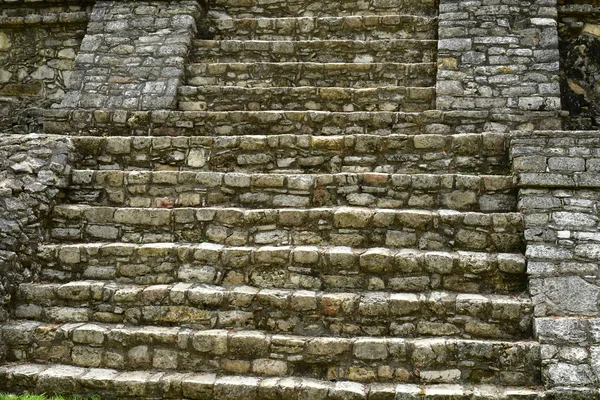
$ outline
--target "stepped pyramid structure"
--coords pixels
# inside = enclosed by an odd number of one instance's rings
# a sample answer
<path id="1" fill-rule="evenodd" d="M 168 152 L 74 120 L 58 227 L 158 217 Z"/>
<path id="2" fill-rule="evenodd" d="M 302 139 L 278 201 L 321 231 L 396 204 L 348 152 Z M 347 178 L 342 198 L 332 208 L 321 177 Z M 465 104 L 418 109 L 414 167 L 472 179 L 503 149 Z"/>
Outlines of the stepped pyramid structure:
<path id="1" fill-rule="evenodd" d="M 591 2 L 411 0 L 210 0 L 134 1 L 0 0 L 0 348 L 0 391 L 95 395 L 105 398 L 237 400 L 592 399 L 600 397 L 600 288 L 598 284 L 600 151 L 593 51 L 600 41 L 600 5 Z M 575 60 L 569 68 L 560 67 L 565 58 Z"/>

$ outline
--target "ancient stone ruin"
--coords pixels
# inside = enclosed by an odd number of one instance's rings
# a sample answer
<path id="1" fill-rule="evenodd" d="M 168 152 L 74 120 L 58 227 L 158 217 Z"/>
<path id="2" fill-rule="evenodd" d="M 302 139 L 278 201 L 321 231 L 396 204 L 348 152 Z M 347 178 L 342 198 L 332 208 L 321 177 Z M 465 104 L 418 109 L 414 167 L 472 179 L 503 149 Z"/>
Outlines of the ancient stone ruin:
<path id="1" fill-rule="evenodd" d="M 106 399 L 303 400 L 512 399 L 600 399 L 600 229 L 600 3 L 596 0 L 197 0 L 148 1 L 0 0 L 0 391 L 96 395 Z"/>

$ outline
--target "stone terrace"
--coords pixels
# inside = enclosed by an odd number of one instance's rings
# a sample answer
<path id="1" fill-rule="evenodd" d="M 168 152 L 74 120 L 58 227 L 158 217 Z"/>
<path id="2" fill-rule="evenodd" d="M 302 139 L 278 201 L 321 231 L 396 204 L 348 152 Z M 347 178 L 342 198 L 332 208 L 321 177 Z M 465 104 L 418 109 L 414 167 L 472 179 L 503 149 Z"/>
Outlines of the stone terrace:
<path id="1" fill-rule="evenodd" d="M 0 390 L 89 395 L 105 398 L 262 400 L 557 399 L 567 385 L 569 366 L 590 363 L 582 340 L 577 354 L 567 353 L 571 347 L 553 336 L 548 317 L 577 318 L 576 310 L 549 307 L 545 270 L 526 259 L 540 257 L 540 241 L 556 228 L 549 220 L 572 227 L 570 215 L 541 217 L 526 199 L 536 194 L 534 174 L 543 174 L 547 166 L 569 176 L 584 173 L 591 151 L 583 161 L 553 160 L 556 144 L 527 138 L 536 129 L 560 129 L 562 121 L 555 81 L 551 5 L 541 1 L 523 8 L 524 21 L 504 17 L 519 8 L 509 1 L 487 6 L 427 0 L 303 1 L 217 0 L 206 4 L 184 1 L 95 2 L 61 103 L 44 111 L 44 135 L 10 135 L 0 142 L 0 197 L 3 205 L 0 261 L 7 265 L 6 317 L 0 327 Z M 536 265 L 533 299 L 527 292 L 532 265 Z M 510 90 L 522 82 L 536 92 Z"/>

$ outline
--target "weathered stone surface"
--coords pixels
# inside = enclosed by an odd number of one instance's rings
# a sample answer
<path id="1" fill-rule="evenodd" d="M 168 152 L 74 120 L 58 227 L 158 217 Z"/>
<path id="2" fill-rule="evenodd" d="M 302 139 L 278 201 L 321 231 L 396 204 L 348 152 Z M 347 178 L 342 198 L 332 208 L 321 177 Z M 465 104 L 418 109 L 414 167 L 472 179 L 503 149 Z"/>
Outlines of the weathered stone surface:
<path id="1" fill-rule="evenodd" d="M 519 205 L 524 215 L 525 234 L 528 244 L 526 253 L 530 278 L 530 291 L 533 299 L 535 332 L 542 345 L 542 374 L 547 386 L 575 388 L 596 386 L 598 366 L 595 331 L 597 322 L 595 318 L 598 314 L 599 288 L 597 276 L 597 208 L 598 200 L 596 172 L 590 173 L 584 171 L 595 171 L 594 160 L 599 139 L 596 132 L 572 132 L 543 131 L 530 134 L 518 133 L 512 138 L 511 152 L 521 185 Z M 526 160 L 537 160 L 527 166 Z M 583 391 L 577 395 L 587 396 Z"/>
<path id="2" fill-rule="evenodd" d="M 539 110 L 560 110 L 561 102 L 557 80 L 559 60 L 558 41 L 554 7 L 538 4 L 527 7 L 514 7 L 510 1 L 500 1 L 494 4 L 470 3 L 458 3 L 443 0 L 440 4 L 439 48 L 438 57 L 440 61 L 437 77 L 438 94 L 435 108 L 442 110 L 462 110 L 475 111 L 491 109 L 506 115 L 516 116 Z M 560 127 L 560 120 L 555 112 L 555 117 L 547 120 L 548 126 Z M 507 130 L 506 123 L 498 122 L 487 125 L 499 130 Z M 514 27 L 506 22 L 514 17 L 524 22 Z M 553 9 L 554 15 L 548 16 L 548 9 Z"/>
<path id="3" fill-rule="evenodd" d="M 39 273 L 38 267 L 33 261 L 43 234 L 40 223 L 46 220 L 47 213 L 53 205 L 60 188 L 65 187 L 70 169 L 67 163 L 68 152 L 70 148 L 69 140 L 64 138 L 30 135 L 26 136 L 0 136 L 0 207 L 0 260 L 2 280 L 0 284 L 0 322 L 8 318 L 5 308 L 14 293 L 15 285 Z"/>
<path id="4" fill-rule="evenodd" d="M 102 354 L 100 368 L 109 363 L 107 354 L 122 355 L 123 367 L 129 369 L 139 368 L 164 359 L 165 354 L 172 353 L 178 369 L 184 371 L 193 370 L 200 362 L 208 372 L 221 373 L 229 370 L 243 376 L 236 377 L 238 383 L 257 378 L 251 375 L 267 376 L 298 368 L 303 362 L 318 363 L 349 373 L 360 367 L 367 359 L 374 367 L 379 381 L 393 382 L 395 378 L 387 374 L 385 366 L 407 370 L 405 379 L 416 382 L 457 380 L 457 374 L 470 373 L 474 367 L 498 378 L 501 371 L 519 375 L 519 371 L 528 371 L 528 376 L 509 378 L 506 382 L 510 385 L 526 385 L 535 382 L 537 378 L 529 371 L 539 360 L 539 346 L 531 342 L 482 341 L 458 339 L 427 339 L 367 338 L 358 340 L 353 338 L 315 337 L 267 334 L 257 331 L 232 332 L 222 331 L 214 332 L 219 336 L 227 339 L 226 352 L 213 346 L 199 346 L 199 342 L 183 339 L 192 335 L 204 335 L 203 330 L 193 332 L 186 328 L 117 328 L 106 326 L 105 339 L 109 346 L 93 348 L 97 354 Z M 41 360 L 50 360 L 54 356 L 44 349 L 67 347 L 72 339 L 58 332 L 78 331 L 79 326 L 39 326 L 37 332 L 46 331 L 46 339 L 36 336 L 18 347 L 23 350 L 20 360 L 26 361 L 30 346 L 40 346 L 36 353 Z M 356 374 L 355 380 L 368 383 L 376 376 L 369 374 Z M 76 361 L 78 353 L 66 354 L 62 360 L 68 364 Z M 412 371 L 416 367 L 423 371 L 433 371 L 422 376 Z M 129 379 L 147 372 L 127 372 Z M 442 359 L 444 364 L 443 372 L 436 372 L 440 365 Z M 236 359 L 230 361 L 229 354 L 236 354 Z M 362 387 L 356 382 L 349 387 Z M 53 339 L 47 337 L 56 331 Z M 221 384 L 218 377 L 215 387 Z M 126 380 L 124 376 L 114 381 Z"/>
<path id="5" fill-rule="evenodd" d="M 76 4 L 50 4 L 46 3 L 10 5 L 0 13 L 0 130 L 18 133 L 41 132 L 43 114 L 42 109 L 60 103 L 63 98 L 72 73 L 75 56 L 84 35 L 92 6 L 87 1 Z"/>
<path id="6" fill-rule="evenodd" d="M 509 130 L 559 127 L 555 5 L 537 2 L 527 6 L 503 0 L 498 4 L 402 1 L 344 2 L 319 1 L 263 2 L 218 0 L 202 11 L 198 2 L 96 2 L 80 51 L 74 42 L 57 52 L 57 65 L 75 67 L 61 108 L 46 111 L 46 130 L 74 135 L 75 152 L 55 164 L 77 166 L 50 220 L 34 227 L 53 243 L 40 248 L 31 264 L 32 275 L 18 289 L 13 316 L 38 322 L 3 323 L 1 356 L 19 362 L 59 363 L 48 368 L 0 367 L 0 381 L 13 391 L 31 388 L 66 391 L 138 398 L 399 400 L 406 398 L 542 398 L 530 385 L 591 385 L 598 362 L 595 320 L 596 311 L 597 199 L 592 191 L 566 191 L 560 186 L 595 188 L 600 163 L 590 137 L 558 135 L 531 144 Z M 44 157 L 10 156 L 8 176 L 29 176 L 44 168 Z M 18 214 L 30 206 L 14 194 L 11 182 L 1 188 L 7 215 Z M 34 78 L 48 82 L 61 76 L 53 66 L 35 65 Z M 522 194 L 519 202 L 507 162 L 508 140 Z M 0 91 L 15 91 L 12 72 L 0 68 Z M 533 301 L 526 298 L 525 238 Z M 44 85 L 30 81 L 22 92 L 39 96 Z M 538 315 L 537 341 L 530 341 L 532 315 Z M 0 52 L 13 48 L 12 38 L 0 38 Z M 0 231 L 17 232 L 21 227 L 10 220 Z M 33 194 L 46 189 L 34 182 L 27 189 Z M 201 15 L 200 40 L 191 40 Z M 0 18 L 11 8 L 0 0 Z M 543 324 L 547 315 L 563 325 Z M 44 170 L 39 180 L 53 177 Z"/>
<path id="7" fill-rule="evenodd" d="M 343 136 L 295 135 L 266 135 L 259 135 L 230 137 L 180 138 L 161 137 L 145 138 L 119 137 L 73 137 L 74 142 L 77 147 L 77 168 L 108 169 L 117 165 L 127 169 L 196 170 L 207 172 L 230 172 L 249 168 L 253 171 L 267 173 L 275 169 L 313 173 L 359 172 L 410 173 L 446 173 L 450 170 L 470 171 L 480 173 L 496 173 L 501 170 L 508 135 L 491 133 L 438 136 L 435 142 L 422 149 L 420 135 L 391 135 L 387 136 L 350 134 Z M 204 153 L 207 161 L 204 165 L 196 167 L 190 165 L 190 154 L 194 158 L 195 151 Z M 221 181 L 204 180 L 198 182 L 215 188 Z M 221 175 L 202 174 L 197 179 L 220 178 Z M 399 179 L 392 184 L 402 187 L 409 183 Z M 127 149 L 123 155 L 114 147 Z"/>
<path id="8" fill-rule="evenodd" d="M 560 91 L 564 109 L 568 110 L 571 115 L 567 122 L 569 129 L 598 129 L 600 113 L 600 104 L 597 97 L 597 83 L 600 76 L 598 70 L 599 60 L 596 50 L 600 44 L 600 38 L 598 34 L 599 21 L 597 16 L 598 4 L 590 3 L 584 12 L 575 5 L 566 4 L 561 8 L 558 16 L 559 24 L 559 33 L 561 72 Z"/>

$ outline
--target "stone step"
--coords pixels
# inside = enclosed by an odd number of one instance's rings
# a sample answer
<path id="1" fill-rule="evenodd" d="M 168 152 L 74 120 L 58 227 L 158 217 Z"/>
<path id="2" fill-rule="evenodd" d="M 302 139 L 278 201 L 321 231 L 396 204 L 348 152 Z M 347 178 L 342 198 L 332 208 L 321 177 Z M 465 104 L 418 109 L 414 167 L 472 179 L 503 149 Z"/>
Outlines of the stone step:
<path id="1" fill-rule="evenodd" d="M 361 89 L 345 88 L 294 87 L 248 88 L 233 86 L 182 86 L 179 90 L 179 109 L 185 111 L 228 111 L 309 110 L 338 112 L 365 111 L 392 111 L 419 112 L 435 108 L 435 87 L 407 87 L 397 86 Z"/>
<path id="2" fill-rule="evenodd" d="M 193 43 L 192 62 L 205 63 L 260 63 L 276 62 L 311 63 L 432 63 L 437 61 L 437 40 L 397 39 L 371 40 L 329 40 L 276 41 L 264 40 L 198 40 Z M 326 67 L 320 67 L 320 71 L 332 72 Z M 249 73 L 256 75 L 258 70 L 253 68 Z M 315 68 L 306 70 L 306 74 L 310 74 Z M 350 67 L 350 70 L 356 70 L 356 67 Z M 261 71 L 267 68 L 263 65 Z M 282 70 L 288 72 L 289 68 Z"/>
<path id="3" fill-rule="evenodd" d="M 198 23 L 201 39 L 236 40 L 275 40 L 286 41 L 309 40 L 358 40 L 409 39 L 432 40 L 437 38 L 438 24 L 437 18 L 422 16 L 389 14 L 391 15 L 376 15 L 329 17 L 247 18 L 234 19 L 228 18 L 222 18 L 209 12 L 208 17 Z"/>
<path id="4" fill-rule="evenodd" d="M 317 337 L 266 333 L 261 331 L 196 330 L 182 327 L 131 327 L 122 325 L 74 323 L 60 325 L 26 321 L 15 321 L 2 325 L 2 332 L 8 347 L 8 361 L 59 363 L 84 367 L 113 368 L 120 370 L 158 369 L 195 372 L 232 373 L 239 375 L 276 376 L 283 375 L 332 380 L 350 380 L 359 382 L 452 383 L 481 383 L 514 386 L 526 386 L 540 384 L 540 350 L 538 342 L 524 341 L 492 341 L 443 338 L 408 339 L 384 337 L 359 337 L 349 338 Z"/>
<path id="5" fill-rule="evenodd" d="M 342 291 L 343 290 L 405 292 L 445 291 L 508 294 L 522 292 L 528 288 L 525 272 L 525 258 L 520 254 L 506 253 L 494 254 L 462 251 L 452 252 L 410 250 L 393 250 L 381 248 L 360 249 L 345 247 L 292 246 L 233 247 L 208 243 L 194 244 L 172 243 L 147 244 L 111 243 L 84 243 L 69 245 L 43 245 L 37 257 L 43 265 L 40 279 L 55 282 L 68 282 L 81 279 L 110 280 L 130 284 L 166 284 L 180 282 L 225 285 L 248 285 L 266 288 L 280 288 Z"/>
<path id="6" fill-rule="evenodd" d="M 458 110 L 452 111 L 430 110 L 417 113 L 399 112 L 361 112 L 293 111 L 237 111 L 219 112 L 164 110 L 140 111 L 121 109 L 47 109 L 43 111 L 44 121 L 44 131 L 48 134 L 75 136 L 200 136 L 271 135 L 290 134 L 305 137 L 312 135 L 348 135 L 367 134 L 392 135 L 418 135 L 425 134 L 446 135 L 494 132 L 504 135 L 511 130 L 536 127 L 554 127 L 562 121 L 555 111 L 542 111 L 520 115 L 495 113 L 488 110 Z M 389 85 L 380 83 L 381 88 Z"/>
<path id="7" fill-rule="evenodd" d="M 362 247 L 418 248 L 428 250 L 466 250 L 500 252 L 510 252 L 521 249 L 523 226 L 521 213 L 501 213 L 489 214 L 473 212 L 381 209 L 350 207 L 328 207 L 305 209 L 253 209 L 208 207 L 202 208 L 132 208 L 98 207 L 79 205 L 58 205 L 53 208 L 49 238 L 58 242 L 103 240 L 139 243 L 172 242 L 196 242 L 208 241 L 236 246 L 255 245 L 317 245 L 326 243 L 343 246 Z"/>
<path id="8" fill-rule="evenodd" d="M 336 174 L 257 174 L 181 171 L 74 170 L 65 197 L 67 203 L 137 207 L 249 206 L 271 208 L 338 206 L 346 205 L 385 208 L 399 208 L 414 207 L 430 209 L 452 209 L 466 211 L 498 212 L 516 210 L 516 191 L 512 177 L 499 175 L 425 174 L 342 173 Z"/>
<path id="9" fill-rule="evenodd" d="M 326 1 L 320 0 L 290 0 L 283 2 L 256 0 L 216 0 L 210 4 L 209 9 L 213 15 L 217 15 L 222 18 L 271 17 L 336 16 L 365 15 L 398 13 L 403 14 L 431 16 L 437 15 L 438 5 L 437 0 L 378 0 L 342 2 L 331 0 Z"/>
<path id="10" fill-rule="evenodd" d="M 296 173 L 376 172 L 387 173 L 443 173 L 454 172 L 488 174 L 508 174 L 507 135 L 499 133 L 439 135 L 368 135 L 356 134 L 328 136 L 302 135 L 263 135 L 216 137 L 110 137 L 76 136 L 71 138 L 75 146 L 78 159 L 74 160 L 74 168 L 97 169 L 152 170 L 188 170 L 230 172 L 237 171 Z"/>
<path id="11" fill-rule="evenodd" d="M 465 294 L 449 292 L 407 293 L 369 292 L 331 292 L 267 288 L 246 286 L 221 286 L 185 283 L 146 286 L 117 283 L 113 281 L 74 281 L 64 284 L 20 284 L 17 293 L 17 305 L 14 310 L 14 317 L 54 323 L 72 322 L 124 323 L 130 325 L 175 326 L 199 329 L 262 330 L 273 333 L 286 333 L 311 336 L 353 337 L 358 335 L 408 337 L 433 336 L 494 339 L 522 339 L 531 337 L 532 305 L 528 297 L 495 295 Z"/>
<path id="12" fill-rule="evenodd" d="M 383 136 L 403 134 L 408 135 L 417 135 L 430 132 L 450 134 L 445 125 L 434 123 L 426 127 L 420 124 L 424 113 L 392 112 L 375 111 L 341 112 L 317 111 L 290 111 L 277 110 L 269 111 L 169 111 L 168 120 L 149 128 L 159 136 L 235 136 L 250 135 L 254 136 L 287 134 L 294 135 L 336 136 L 359 135 L 379 135 Z M 110 135 L 106 131 L 92 134 L 99 136 L 105 136 Z M 140 133 L 131 136 L 142 136 Z"/>
<path id="13" fill-rule="evenodd" d="M 233 62 L 229 61 L 222 63 L 198 63 L 190 64 L 187 69 L 188 79 L 188 85 L 197 86 L 215 85 L 219 86 L 264 87 L 280 86 L 285 87 L 308 86 L 365 88 L 395 86 L 416 86 L 427 87 L 434 86 L 437 68 L 435 63 L 329 63 L 307 62 Z"/>
<path id="14" fill-rule="evenodd" d="M 542 388 L 506 387 L 487 385 L 473 385 L 431 384 L 425 385 L 386 383 L 363 384 L 347 381 L 339 381 L 335 382 L 298 377 L 275 377 L 265 378 L 257 376 L 219 375 L 208 373 L 193 373 L 185 374 L 159 370 L 148 371 L 142 370 L 124 372 L 111 369 L 90 368 L 53 364 L 12 363 L 0 366 L 0 389 L 14 392 L 55 393 L 65 395 L 99 395 L 103 399 L 121 399 L 134 398 L 157 399 L 167 398 L 171 399 L 220 400 L 392 400 L 400 399 L 417 400 L 422 398 L 464 400 L 536 400 L 546 398 Z"/>

